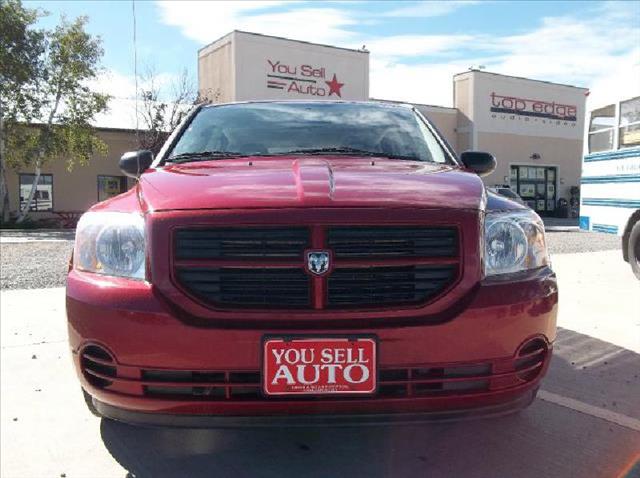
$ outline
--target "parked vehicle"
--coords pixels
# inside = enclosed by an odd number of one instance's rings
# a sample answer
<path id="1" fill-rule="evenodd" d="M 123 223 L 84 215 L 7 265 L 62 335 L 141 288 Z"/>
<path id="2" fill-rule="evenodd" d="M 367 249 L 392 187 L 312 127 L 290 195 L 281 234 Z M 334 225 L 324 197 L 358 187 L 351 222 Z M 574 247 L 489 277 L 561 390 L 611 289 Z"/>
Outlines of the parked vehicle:
<path id="1" fill-rule="evenodd" d="M 629 262 L 635 275 L 640 279 L 640 96 L 594 110 L 590 113 L 589 124 L 582 167 L 580 206 L 580 227 L 584 230 L 615 234 L 622 237 L 622 252 L 624 260 Z"/>
<path id="2" fill-rule="evenodd" d="M 376 421 L 392 417 L 488 415 L 517 410 L 531 403 L 548 366 L 556 333 L 557 286 L 546 249 L 543 223 L 534 211 L 487 191 L 479 177 L 495 169 L 495 158 L 486 152 L 465 152 L 458 159 L 429 121 L 411 106 L 350 102 L 252 102 L 198 107 L 171 136 L 155 160 L 148 150 L 124 154 L 119 165 L 125 174 L 140 178 L 134 189 L 93 207 L 79 221 L 67 290 L 68 341 L 89 409 L 102 416 L 135 423 L 204 426 L 299 420 L 308 423 L 353 420 Z"/>
<path id="3" fill-rule="evenodd" d="M 497 186 L 495 187 L 491 187 L 487 189 L 494 193 L 498 194 L 514 201 L 522 205 L 527 206 L 524 200 L 514 191 L 509 187 L 503 187 Z"/>

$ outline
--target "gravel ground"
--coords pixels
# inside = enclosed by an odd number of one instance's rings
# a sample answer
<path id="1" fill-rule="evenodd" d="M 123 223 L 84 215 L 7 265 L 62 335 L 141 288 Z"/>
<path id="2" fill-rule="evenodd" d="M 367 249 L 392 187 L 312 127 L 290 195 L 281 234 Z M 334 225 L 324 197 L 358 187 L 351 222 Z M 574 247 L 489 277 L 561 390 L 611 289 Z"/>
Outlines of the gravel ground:
<path id="1" fill-rule="evenodd" d="M 551 254 L 558 254 L 588 252 L 592 252 L 610 250 L 621 249 L 621 238 L 612 234 L 576 231 L 574 232 L 547 232 L 546 235 L 548 248 Z"/>
<path id="2" fill-rule="evenodd" d="M 35 242 L 13 243 L 0 243 L 1 264 L 0 269 L 0 289 L 28 289 L 60 287 L 65 285 L 67 268 L 73 245 L 73 241 L 66 241 L 50 242 L 39 241 Z"/>
<path id="3" fill-rule="evenodd" d="M 72 241 L 33 241 L 18 243 L 0 243 L 1 266 L 0 281 L 0 289 L 28 289 L 58 287 L 64 286 L 68 262 L 73 245 Z M 551 254 L 586 252 L 621 249 L 620 238 L 609 234 L 580 232 L 547 232 L 547 239 Z"/>

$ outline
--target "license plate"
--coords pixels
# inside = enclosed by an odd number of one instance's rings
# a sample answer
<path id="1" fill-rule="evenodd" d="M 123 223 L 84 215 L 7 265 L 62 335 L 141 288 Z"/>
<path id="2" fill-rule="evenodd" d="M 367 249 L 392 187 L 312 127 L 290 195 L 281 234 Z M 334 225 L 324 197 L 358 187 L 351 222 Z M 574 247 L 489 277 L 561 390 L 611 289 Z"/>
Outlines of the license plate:
<path id="1" fill-rule="evenodd" d="M 307 338 L 290 339 L 282 338 L 266 338 L 263 345 L 263 371 L 262 376 L 263 390 L 266 395 L 356 395 L 371 394 L 375 392 L 377 381 L 377 369 L 376 342 L 374 338 Z"/>

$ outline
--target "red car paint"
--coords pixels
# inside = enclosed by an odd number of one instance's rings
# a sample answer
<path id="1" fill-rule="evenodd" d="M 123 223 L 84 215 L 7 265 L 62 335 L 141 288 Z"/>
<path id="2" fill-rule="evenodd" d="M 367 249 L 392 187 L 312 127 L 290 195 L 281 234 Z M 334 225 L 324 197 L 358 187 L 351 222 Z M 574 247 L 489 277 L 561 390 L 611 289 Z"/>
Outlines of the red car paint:
<path id="1" fill-rule="evenodd" d="M 147 170 L 133 190 L 95 206 L 94 211 L 144 212 L 147 241 L 147 282 L 70 270 L 67 286 L 67 309 L 70 345 L 80 382 L 103 414 L 132 421 L 144 421 L 140 412 L 166 418 L 194 415 L 237 417 L 459 411 L 513 403 L 535 391 L 548 366 L 555 334 L 558 295 L 555 275 L 548 267 L 495 278 L 483 278 L 481 245 L 484 213 L 493 209 L 519 209 L 513 202 L 486 194 L 480 177 L 457 166 L 375 158 L 327 156 L 251 157 L 174 165 Z M 220 307 L 204 302 L 181 285 L 175 273 L 179 268 L 199 265 L 175 256 L 177 228 L 280 226 L 308 227 L 313 250 L 328 250 L 327 231 L 333 226 L 451 226 L 458 232 L 460 253 L 457 258 L 342 259 L 334 261 L 334 267 L 381 267 L 423 264 L 449 264 L 457 279 L 426 303 L 387 307 L 327 308 L 327 277 L 311 277 L 312 303 L 310 309 L 253 309 Z M 295 396 L 271 397 L 259 394 L 264 337 L 375 337 L 377 341 L 378 392 L 360 397 L 329 396 L 313 399 Z M 296 258 L 260 260 L 261 266 L 300 268 L 305 261 Z M 149 392 L 156 387 L 184 388 L 187 392 L 169 396 Z M 246 262 L 228 259 L 211 261 L 211 266 L 232 268 Z"/>

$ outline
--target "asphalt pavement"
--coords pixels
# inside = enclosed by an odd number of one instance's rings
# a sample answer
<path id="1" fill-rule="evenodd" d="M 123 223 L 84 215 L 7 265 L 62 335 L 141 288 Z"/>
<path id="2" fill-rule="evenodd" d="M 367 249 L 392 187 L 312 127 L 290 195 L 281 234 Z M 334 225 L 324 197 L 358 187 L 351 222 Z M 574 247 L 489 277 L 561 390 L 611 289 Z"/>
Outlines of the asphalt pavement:
<path id="1" fill-rule="evenodd" d="M 85 408 L 67 347 L 63 288 L 0 291 L 1 380 L 1 477 L 160 477 L 334 477 L 370 476 L 375 477 L 605 477 L 640 476 L 640 466 L 629 473 L 629 467 L 640 458 L 640 285 L 616 249 L 607 251 L 552 255 L 560 286 L 559 332 L 551 365 L 538 399 L 527 410 L 507 417 L 447 423 L 419 423 L 411 425 L 207 430 L 141 428 L 93 417 Z"/>

